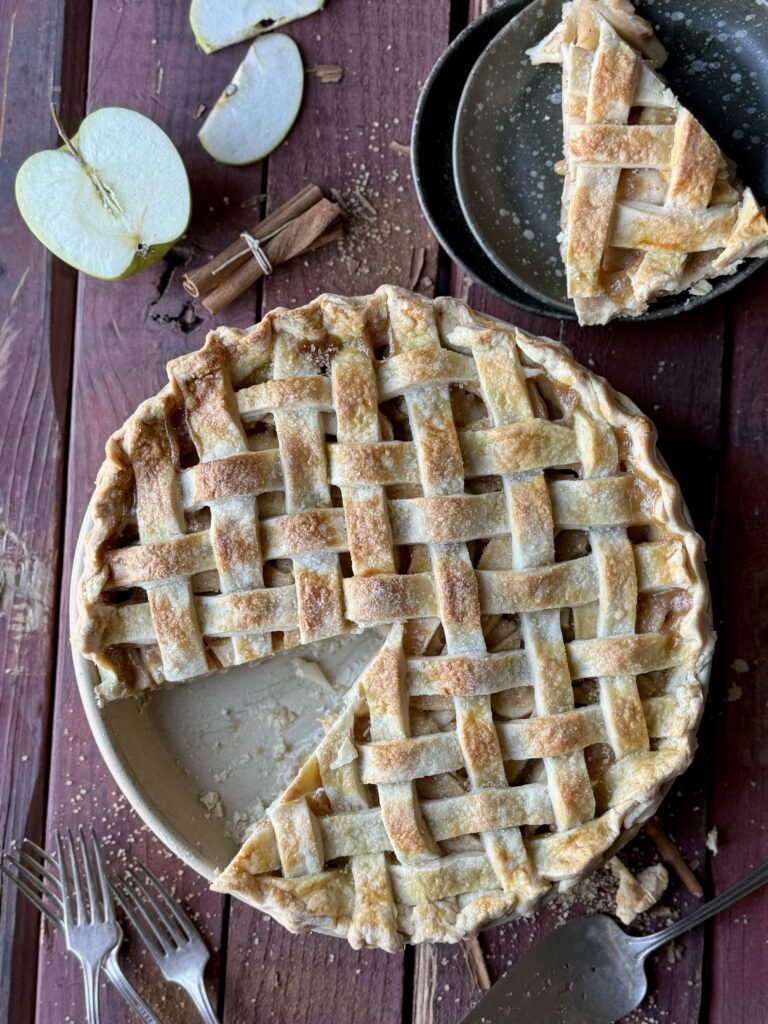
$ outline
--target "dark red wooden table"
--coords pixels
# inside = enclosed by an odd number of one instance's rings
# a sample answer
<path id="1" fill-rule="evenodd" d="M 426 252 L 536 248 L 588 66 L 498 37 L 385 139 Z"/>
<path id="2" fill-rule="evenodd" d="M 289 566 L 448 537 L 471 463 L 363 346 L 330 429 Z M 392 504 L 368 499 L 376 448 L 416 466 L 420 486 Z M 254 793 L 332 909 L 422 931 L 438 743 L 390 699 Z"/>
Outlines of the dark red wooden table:
<path id="1" fill-rule="evenodd" d="M 219 319 L 243 327 L 277 304 L 300 304 L 324 289 L 362 295 L 385 281 L 408 284 L 413 249 L 427 252 L 418 287 L 428 295 L 439 287 L 532 330 L 559 337 L 657 421 L 662 451 L 678 476 L 699 529 L 708 538 L 719 645 L 696 764 L 672 791 L 660 819 L 695 868 L 708 893 L 719 891 L 768 854 L 765 820 L 768 809 L 768 669 L 768 270 L 729 295 L 676 320 L 586 330 L 522 313 L 495 300 L 444 261 L 419 212 L 404 151 L 420 86 L 449 39 L 474 12 L 466 0 L 329 0 L 327 11 L 287 28 L 303 49 L 306 66 L 336 62 L 345 68 L 342 83 L 325 85 L 309 74 L 302 113 L 288 140 L 263 164 L 235 170 L 215 164 L 196 142 L 198 104 L 216 100 L 245 47 L 205 56 L 196 48 L 187 20 L 187 0 L 0 0 L 0 812 L 3 845 L 25 835 L 43 842 L 56 825 L 93 822 L 106 840 L 108 857 L 119 861 L 129 851 L 146 859 L 185 897 L 216 951 L 210 974 L 226 1024 L 398 1024 L 454 1024 L 477 997 L 460 952 L 451 946 L 407 951 L 404 955 L 352 951 L 336 940 L 290 936 L 258 913 L 214 895 L 157 842 L 125 803 L 95 749 L 79 703 L 69 654 L 67 600 L 73 546 L 108 434 L 163 382 L 166 359 L 201 345 L 208 325 L 180 287 L 182 269 L 218 251 L 254 218 L 245 201 L 263 191 L 270 210 L 311 180 L 339 190 L 356 212 L 346 243 L 283 268 Z M 105 283 L 79 276 L 49 257 L 21 222 L 13 198 L 13 176 L 27 154 L 56 144 L 47 108 L 52 99 L 73 131 L 86 111 L 108 104 L 134 107 L 156 120 L 179 146 L 193 184 L 194 214 L 188 235 L 165 261 L 124 283 Z M 662 1024 L 757 1024 L 768 1020 L 768 896 L 757 894 L 682 942 L 674 964 L 662 953 L 653 967 L 652 998 L 632 1020 Z M 0 892 L 0 1018 L 8 1024 L 55 1024 L 82 1020 L 79 971 L 33 913 L 6 886 Z M 486 933 L 480 940 L 494 978 L 556 920 L 560 911 L 548 911 L 533 920 Z M 165 1021 L 191 1020 L 191 1008 L 179 994 L 163 994 L 156 972 L 135 952 L 137 983 Z M 676 883 L 662 904 L 679 913 L 695 901 Z M 108 1024 L 130 1020 L 111 990 L 104 999 Z M 720 853 L 706 851 L 705 836 L 716 825 Z M 654 850 L 640 837 L 634 856 L 649 860 Z"/>

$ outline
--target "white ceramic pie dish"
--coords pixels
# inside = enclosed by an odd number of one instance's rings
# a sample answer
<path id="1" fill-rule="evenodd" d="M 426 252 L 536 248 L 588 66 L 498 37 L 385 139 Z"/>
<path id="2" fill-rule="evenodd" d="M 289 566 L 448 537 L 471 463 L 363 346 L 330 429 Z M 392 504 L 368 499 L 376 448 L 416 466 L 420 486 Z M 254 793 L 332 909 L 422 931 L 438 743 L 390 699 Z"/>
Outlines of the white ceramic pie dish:
<path id="1" fill-rule="evenodd" d="M 96 669 L 74 646 L 72 652 L 79 691 L 94 739 L 113 777 L 129 803 L 161 841 L 185 863 L 209 880 L 231 860 L 241 844 L 227 830 L 239 814 L 242 827 L 248 824 L 253 805 L 269 805 L 284 787 L 304 754 L 308 754 L 323 735 L 319 718 L 330 711 L 382 643 L 383 633 L 375 629 L 339 640 L 327 640 L 283 654 L 264 662 L 239 666 L 223 673 L 155 691 L 148 699 L 114 700 L 99 708 L 95 697 Z M 77 588 L 83 565 L 83 549 L 91 515 L 85 514 L 75 553 L 70 591 L 70 621 L 74 624 L 77 614 Z M 317 661 L 333 684 L 332 690 L 307 677 L 306 659 Z M 275 739 L 277 729 L 283 730 L 285 743 Z M 206 805 L 200 798 L 211 793 Z"/>

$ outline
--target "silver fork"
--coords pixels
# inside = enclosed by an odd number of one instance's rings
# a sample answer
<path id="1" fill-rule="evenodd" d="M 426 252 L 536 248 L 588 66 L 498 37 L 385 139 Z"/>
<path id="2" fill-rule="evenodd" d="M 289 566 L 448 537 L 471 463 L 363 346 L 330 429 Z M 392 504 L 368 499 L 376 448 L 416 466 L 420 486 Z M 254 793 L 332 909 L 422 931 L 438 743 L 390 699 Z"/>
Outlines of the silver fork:
<path id="1" fill-rule="evenodd" d="M 137 865 L 151 883 L 151 887 L 129 867 L 124 876 L 113 887 L 116 895 L 128 918 L 147 947 L 166 980 L 181 987 L 188 993 L 206 1024 L 220 1024 L 208 998 L 204 982 L 204 969 L 209 957 L 208 949 L 194 925 L 167 890 L 149 868 L 137 861 Z"/>
<path id="2" fill-rule="evenodd" d="M 58 862 L 43 849 L 26 837 L 16 853 L 6 852 L 0 865 L 0 870 L 60 933 L 64 933 L 62 891 Z M 105 975 L 127 1003 L 145 1024 L 161 1024 L 151 1010 L 138 994 L 125 976 L 118 960 L 118 952 L 123 940 L 123 935 L 119 923 L 115 920 L 117 943 L 101 966 Z M 94 835 L 92 839 L 94 857 L 100 878 L 106 875 L 101 851 Z M 8 869 L 6 861 L 14 867 L 15 873 Z M 34 852 L 36 857 L 31 856 L 25 847 Z"/>
<path id="3" fill-rule="evenodd" d="M 64 853 L 65 844 L 59 831 L 55 832 L 55 843 L 61 878 L 63 931 L 68 949 L 79 958 L 83 970 L 86 1016 L 88 1024 L 100 1024 L 98 981 L 102 963 L 119 941 L 113 904 L 110 895 L 109 883 L 101 863 L 98 871 L 99 895 L 96 889 L 96 881 L 82 828 L 78 836 L 82 866 L 78 860 L 71 828 L 66 831 L 67 859 Z"/>

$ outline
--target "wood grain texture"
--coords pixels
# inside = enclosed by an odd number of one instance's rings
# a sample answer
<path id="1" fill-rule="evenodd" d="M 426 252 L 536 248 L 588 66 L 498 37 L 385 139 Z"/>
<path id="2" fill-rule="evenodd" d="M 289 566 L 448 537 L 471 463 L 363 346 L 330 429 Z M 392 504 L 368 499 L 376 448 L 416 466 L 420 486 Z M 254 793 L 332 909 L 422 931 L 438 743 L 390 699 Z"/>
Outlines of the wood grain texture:
<path id="1" fill-rule="evenodd" d="M 323 63 L 339 63 L 345 71 L 339 84 L 325 84 L 308 74 L 302 114 L 290 135 L 269 159 L 268 200 L 271 208 L 281 203 L 308 181 L 337 190 L 348 208 L 347 238 L 294 263 L 288 273 L 277 273 L 265 283 L 265 308 L 304 303 L 321 291 L 364 296 L 383 283 L 418 287 L 429 293 L 435 282 L 437 245 L 422 216 L 412 184 L 408 153 L 403 151 L 410 138 L 411 122 L 420 88 L 448 38 L 449 5 L 441 0 L 412 4 L 386 4 L 373 0 L 333 0 L 321 14 L 289 26 L 290 35 L 299 43 L 307 68 Z M 412 255 L 423 249 L 424 263 L 413 266 L 415 281 L 411 279 Z"/>
<path id="2" fill-rule="evenodd" d="M 204 343 L 205 328 L 180 285 L 180 271 L 188 260 L 199 261 L 220 248 L 236 234 L 245 213 L 239 205 L 261 185 L 259 167 L 238 173 L 213 163 L 195 139 L 200 122 L 193 117 L 198 102 L 212 104 L 231 73 L 231 56 L 223 54 L 207 58 L 196 48 L 187 20 L 187 5 L 156 2 L 125 4 L 99 0 L 94 4 L 88 95 L 88 110 L 107 105 L 125 105 L 149 115 L 166 130 L 182 153 L 193 187 L 194 231 L 163 262 L 124 282 L 102 282 L 81 277 L 78 298 L 68 474 L 68 496 L 62 594 L 69 593 L 69 570 L 80 525 L 108 436 L 141 401 L 165 384 L 165 364 L 171 357 Z M 186 869 L 155 840 L 122 799 L 101 760 L 90 733 L 77 694 L 68 642 L 69 622 L 63 608 L 59 638 L 51 778 L 48 805 L 48 841 L 53 827 L 92 821 L 105 841 L 106 859 L 118 868 L 129 854 L 147 861 L 167 883 L 173 883 L 216 949 L 220 945 L 223 899 L 210 893 L 204 881 Z M 37 1021 L 44 1024 L 83 1019 L 79 969 L 56 942 L 46 942 L 40 958 Z M 169 1022 L 188 1020 L 192 1011 L 186 998 L 162 984 L 156 972 L 136 955 L 139 986 L 147 1001 Z M 114 1024 L 130 1019 L 121 1000 L 109 989 L 103 1003 L 105 1019 Z M 230 322 L 244 324 L 254 320 L 253 297 L 232 308 Z M 216 962 L 208 974 L 215 982 Z"/>
<path id="3" fill-rule="evenodd" d="M 334 63 L 344 67 L 343 80 L 329 85 L 308 74 L 302 113 L 288 138 L 269 159 L 267 180 L 268 212 L 310 182 L 339 192 L 347 209 L 346 238 L 285 267 L 264 281 L 263 309 L 301 304 L 323 291 L 363 295 L 385 282 L 431 290 L 436 276 L 437 246 L 421 215 L 411 183 L 409 157 L 390 143 L 406 144 L 420 86 L 447 38 L 449 10 L 441 0 L 410 6 L 348 0 L 334 0 L 322 14 L 288 26 L 289 33 L 300 45 L 306 67 Z M 401 1020 L 403 993 L 403 956 L 391 957 L 381 951 L 356 953 L 342 942 L 317 936 L 294 937 L 235 899 L 231 908 L 228 948 L 225 1021 L 230 1024 L 267 1020 L 276 1024 L 322 1024 L 326 1022 L 394 1024 Z M 419 258 L 413 267 L 416 280 L 411 277 L 414 250 Z"/>
<path id="4" fill-rule="evenodd" d="M 333 938 L 316 935 L 293 935 L 266 916 L 232 900 L 227 957 L 224 1024 L 356 1024 L 362 1022 L 397 1024 L 401 1021 L 404 965 L 403 954 L 391 955 L 379 950 L 353 952 L 346 943 Z"/>
<path id="5" fill-rule="evenodd" d="M 768 727 L 768 422 L 765 411 L 768 394 L 768 275 L 762 271 L 744 288 L 734 313 L 732 354 L 728 371 L 729 395 L 716 569 L 720 595 L 718 623 L 720 647 L 710 701 L 714 716 L 711 747 L 716 763 L 712 784 L 710 825 L 717 829 L 718 854 L 710 861 L 713 889 L 720 892 L 768 856 L 765 816 L 768 794 L 766 731 Z M 768 898 L 763 890 L 715 918 L 711 928 L 711 951 L 707 963 L 710 1024 L 737 1018 L 741 1024 L 763 1024 L 768 1018 L 765 996 L 768 971 Z"/>
<path id="6" fill-rule="evenodd" d="M 63 86 L 70 108 L 77 109 L 78 64 L 82 67 L 87 52 L 75 42 L 64 63 L 66 21 L 62 5 L 53 0 L 32 5 L 17 1 L 0 3 L 0 438 L 0 785 L 0 833 L 4 847 L 26 836 L 42 837 L 45 786 L 49 763 L 48 741 L 61 525 L 61 506 L 74 303 L 74 275 L 51 258 L 25 226 L 14 201 L 14 179 L 20 164 L 34 151 L 52 145 L 57 135 L 47 112 L 51 100 L 60 105 Z M 4 880 L 0 880 L 0 1019 L 26 1024 L 34 1019 L 35 968 L 38 939 L 37 916 Z M 83 2 L 70 5 L 72 16 L 84 10 Z"/>

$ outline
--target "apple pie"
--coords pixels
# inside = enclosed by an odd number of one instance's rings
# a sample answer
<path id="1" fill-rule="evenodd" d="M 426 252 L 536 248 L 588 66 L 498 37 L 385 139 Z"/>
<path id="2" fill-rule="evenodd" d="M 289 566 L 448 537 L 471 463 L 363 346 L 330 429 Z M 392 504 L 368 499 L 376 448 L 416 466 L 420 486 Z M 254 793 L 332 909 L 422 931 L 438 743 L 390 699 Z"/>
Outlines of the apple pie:
<path id="1" fill-rule="evenodd" d="M 353 945 L 396 949 L 403 942 L 456 940 L 493 921 L 530 911 L 541 898 L 570 884 L 609 854 L 653 812 L 669 782 L 690 763 L 712 645 L 702 542 L 687 520 L 678 488 L 656 452 L 654 426 L 604 381 L 574 362 L 567 348 L 479 314 L 451 297 L 433 301 L 385 286 L 369 298 L 323 296 L 301 309 L 274 311 L 252 330 L 215 329 L 202 349 L 169 363 L 169 384 L 110 439 L 91 508 L 75 642 L 98 669 L 100 697 L 109 699 L 266 657 L 289 646 L 372 626 L 388 628 L 386 644 L 352 688 L 313 755 L 216 882 L 296 929 L 345 935 Z"/>
<path id="2" fill-rule="evenodd" d="M 751 190 L 743 187 L 715 141 L 654 72 L 667 56 L 648 22 L 638 16 L 629 0 L 575 0 L 564 5 L 562 22 L 529 53 L 533 63 L 562 63 L 562 101 L 565 157 L 557 169 L 564 175 L 560 242 L 568 290 L 581 324 L 603 324 L 616 316 L 640 316 L 658 297 L 684 292 L 704 294 L 711 289 L 710 279 L 733 273 L 745 258 L 768 256 L 768 223 Z"/>

